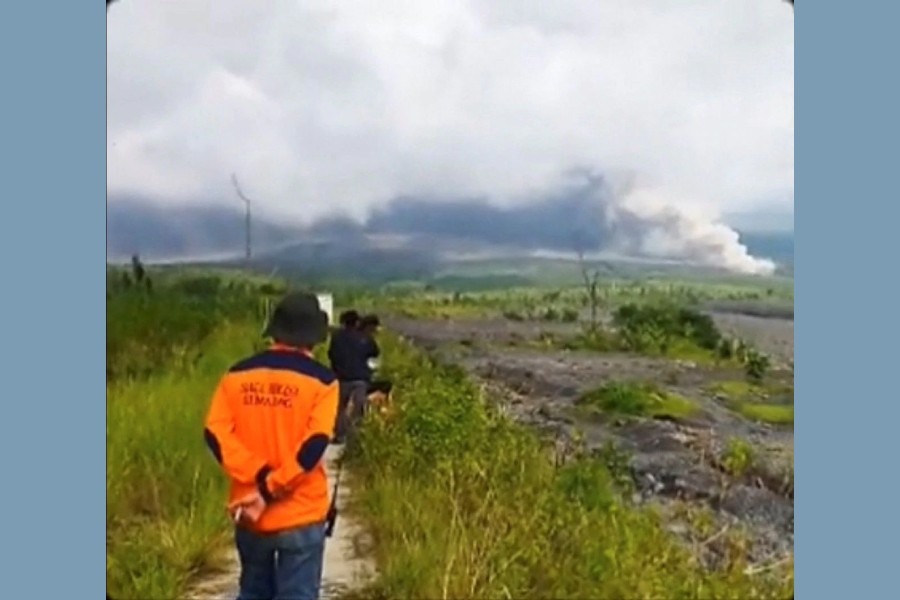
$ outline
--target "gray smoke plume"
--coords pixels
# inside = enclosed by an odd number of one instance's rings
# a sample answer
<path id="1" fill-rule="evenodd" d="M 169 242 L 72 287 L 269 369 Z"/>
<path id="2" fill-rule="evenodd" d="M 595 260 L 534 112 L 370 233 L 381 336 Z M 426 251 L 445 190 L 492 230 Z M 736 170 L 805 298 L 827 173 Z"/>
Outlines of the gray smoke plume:
<path id="1" fill-rule="evenodd" d="M 502 208 L 491 205 L 485 199 L 441 200 L 430 198 L 400 198 L 371 214 L 365 225 L 365 230 L 373 233 L 428 234 L 531 250 L 599 252 L 610 251 L 624 256 L 676 260 L 748 274 L 771 274 L 776 267 L 771 260 L 753 257 L 739 239 L 738 233 L 726 225 L 709 221 L 678 208 L 650 189 L 638 187 L 633 181 L 624 181 L 615 187 L 603 177 L 582 169 L 572 171 L 558 189 L 522 206 Z"/>
<path id="2" fill-rule="evenodd" d="M 576 189 L 581 188 L 604 211 L 606 225 L 610 233 L 611 249 L 633 256 L 673 259 L 745 274 L 764 275 L 773 274 L 776 266 L 772 260 L 751 256 L 746 246 L 741 243 L 738 232 L 724 224 L 707 219 L 702 215 L 683 208 L 670 196 L 671 192 L 642 186 L 629 177 L 616 188 L 607 184 L 602 178 L 588 173 L 576 174 L 572 184 Z"/>
<path id="3" fill-rule="evenodd" d="M 500 207 L 484 198 L 400 197 L 371 212 L 362 223 L 338 216 L 319 220 L 307 226 L 294 225 L 258 215 L 253 227 L 258 252 L 291 247 L 291 242 L 323 244 L 363 250 L 375 236 L 383 244 L 385 239 L 404 239 L 408 249 L 437 260 L 438 248 L 462 251 L 477 247 L 493 247 L 522 252 L 546 251 L 574 256 L 575 252 L 592 253 L 606 252 L 628 257 L 674 260 L 748 274 L 772 274 L 776 265 L 770 260 L 752 256 L 734 229 L 676 207 L 668 197 L 626 179 L 616 185 L 586 169 L 570 172 L 556 188 L 513 207 Z M 134 199 L 111 199 L 108 211 L 108 255 L 129 256 L 136 251 L 158 258 L 190 258 L 240 250 L 243 238 L 243 217 L 239 210 L 213 207 L 166 209 Z"/>

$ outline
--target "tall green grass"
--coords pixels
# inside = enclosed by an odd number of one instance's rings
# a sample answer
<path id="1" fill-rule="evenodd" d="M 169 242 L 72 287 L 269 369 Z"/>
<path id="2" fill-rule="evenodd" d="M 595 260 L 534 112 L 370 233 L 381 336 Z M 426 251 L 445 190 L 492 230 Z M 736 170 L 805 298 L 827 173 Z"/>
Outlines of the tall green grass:
<path id="1" fill-rule="evenodd" d="M 111 596 L 119 598 L 179 598 L 189 577 L 208 566 L 229 527 L 224 510 L 226 481 L 205 446 L 202 437 L 203 421 L 210 397 L 218 380 L 231 363 L 253 350 L 258 330 L 252 322 L 222 325 L 208 339 L 199 362 L 190 368 L 165 370 L 148 378 L 117 381 L 107 386 L 107 583 Z"/>
<path id="2" fill-rule="evenodd" d="M 221 322 L 230 319 L 256 319 L 262 307 L 261 295 L 245 288 L 227 289 L 215 277 L 189 280 L 178 280 L 165 287 L 157 286 L 152 293 L 139 289 L 118 290 L 107 298 L 107 381 L 122 378 L 142 378 L 164 369 L 196 362 L 206 339 Z"/>
<path id="3" fill-rule="evenodd" d="M 224 511 L 226 481 L 205 446 L 202 438 L 203 420 L 212 391 L 229 365 L 258 348 L 260 328 L 258 290 L 208 275 L 189 278 L 158 278 L 152 288 L 110 285 L 107 294 L 107 587 L 113 598 L 179 598 L 189 578 L 209 565 L 229 526 Z"/>
<path id="4" fill-rule="evenodd" d="M 687 398 L 663 390 L 652 383 L 639 383 L 624 381 L 609 383 L 585 393 L 577 399 L 576 405 L 594 411 L 616 415 L 655 417 L 686 418 L 696 413 L 699 409 L 697 403 Z"/>
<path id="5" fill-rule="evenodd" d="M 170 599 L 182 597 L 190 580 L 213 565 L 229 535 L 230 525 L 225 513 L 227 482 L 202 440 L 203 422 L 210 398 L 221 376 L 234 362 L 264 347 L 260 337 L 267 299 L 278 296 L 284 289 L 273 284 L 200 272 L 187 275 L 154 276 L 153 289 L 114 285 L 107 292 L 107 586 L 112 598 Z M 325 346 L 317 348 L 316 357 L 322 360 Z"/>
<path id="6" fill-rule="evenodd" d="M 736 548 L 721 570 L 710 574 L 665 531 L 656 515 L 622 504 L 604 463 L 586 458 L 556 469 L 538 437 L 492 412 L 462 370 L 440 367 L 402 342 L 385 338 L 386 375 L 397 381 L 397 414 L 368 422 L 349 449 L 348 458 L 357 482 L 354 510 L 361 511 L 373 532 L 380 574 L 371 592 L 385 598 L 770 598 L 789 596 L 794 571 L 780 572 L 777 580 L 756 580 L 743 574 L 743 554 Z M 202 443 L 202 423 L 211 392 L 226 367 L 259 347 L 259 296 L 269 291 L 208 277 L 154 284 L 154 291 L 124 290 L 108 295 L 107 426 L 107 580 L 109 593 L 116 598 L 181 598 L 189 581 L 210 566 L 230 529 L 224 510 L 226 480 Z"/>
<path id="7" fill-rule="evenodd" d="M 346 460 L 355 480 L 356 499 L 353 508 L 370 527 L 379 575 L 366 595 L 379 598 L 581 598 L 604 599 L 635 598 L 788 598 L 793 592 L 793 565 L 760 579 L 747 575 L 743 548 L 731 548 L 718 571 L 707 571 L 685 547 L 668 534 L 655 512 L 631 507 L 618 498 L 611 475 L 599 459 L 582 458 L 557 469 L 537 436 L 499 415 L 485 403 L 478 390 L 459 369 L 440 367 L 401 341 L 384 340 L 387 374 L 397 382 L 394 414 L 370 419 L 349 446 Z"/>

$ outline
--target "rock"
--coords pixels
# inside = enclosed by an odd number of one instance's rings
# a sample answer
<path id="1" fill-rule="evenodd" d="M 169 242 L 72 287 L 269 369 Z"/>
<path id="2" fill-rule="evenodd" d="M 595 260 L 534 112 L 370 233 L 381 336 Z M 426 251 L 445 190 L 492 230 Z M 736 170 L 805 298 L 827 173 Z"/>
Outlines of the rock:
<path id="1" fill-rule="evenodd" d="M 783 531 L 793 532 L 794 522 L 794 508 L 792 502 L 774 493 L 769 490 L 746 485 L 735 485 L 727 491 L 719 503 L 721 508 L 743 520 L 759 524 L 766 524 L 771 525 Z"/>
<path id="2" fill-rule="evenodd" d="M 687 499 L 707 499 L 717 493 L 719 480 L 717 473 L 707 466 L 694 463 L 685 455 L 675 452 L 662 452 L 654 454 L 637 454 L 632 461 L 632 470 L 636 482 L 642 489 L 649 490 L 656 494 Z"/>

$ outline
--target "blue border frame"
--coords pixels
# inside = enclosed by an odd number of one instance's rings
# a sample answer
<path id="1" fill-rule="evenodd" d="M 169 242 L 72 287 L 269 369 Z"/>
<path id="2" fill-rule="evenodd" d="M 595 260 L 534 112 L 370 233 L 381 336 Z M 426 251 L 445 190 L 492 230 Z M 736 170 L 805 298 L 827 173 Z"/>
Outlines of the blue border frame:
<path id="1" fill-rule="evenodd" d="M 2 453 L 4 538 L 8 544 L 4 566 L 3 598 L 98 598 L 105 589 L 105 266 L 105 89 L 105 10 L 99 1 L 48 0 L 5 3 L 0 26 L 0 59 L 3 76 L 0 151 L 5 212 L 2 238 L 4 266 L 2 341 L 5 346 Z"/>
<path id="2" fill-rule="evenodd" d="M 0 47 L 4 70 L 2 148 L 7 229 L 2 237 L 6 268 L 4 340 L 8 347 L 2 436 L 6 538 L 13 543 L 5 563 L 5 596 L 97 598 L 105 586 L 102 481 L 105 452 L 101 423 L 106 411 L 100 399 L 105 393 L 105 222 L 101 217 L 105 170 L 105 10 L 99 2 L 50 1 L 8 3 L 0 27 Z M 892 195 L 897 169 L 896 68 L 889 57 L 900 53 L 896 47 L 897 2 L 801 1 L 796 87 L 799 110 L 796 172 L 800 194 L 796 284 L 797 378 L 797 502 L 798 598 L 884 598 L 896 587 L 896 541 L 900 536 L 895 495 L 896 428 L 900 420 L 896 391 L 894 263 L 898 221 Z"/>
<path id="3" fill-rule="evenodd" d="M 896 489 L 897 429 L 900 417 L 897 389 L 897 303 L 895 290 L 898 224 L 896 198 L 898 119 L 897 67 L 889 57 L 899 55 L 897 30 L 900 5 L 895 2 L 855 2 L 831 0 L 803 0 L 798 12 L 795 91 L 797 100 L 795 177 L 800 216 L 796 230 L 795 322 L 796 346 L 795 502 L 797 598 L 813 600 L 897 597 L 897 541 L 900 535 Z"/>

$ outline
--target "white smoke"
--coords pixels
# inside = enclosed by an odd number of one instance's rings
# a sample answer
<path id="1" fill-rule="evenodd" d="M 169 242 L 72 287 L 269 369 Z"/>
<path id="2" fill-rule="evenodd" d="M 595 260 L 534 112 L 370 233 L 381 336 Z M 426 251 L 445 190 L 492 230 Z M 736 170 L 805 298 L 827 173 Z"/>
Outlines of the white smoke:
<path id="1" fill-rule="evenodd" d="M 215 198 L 223 204 L 236 202 L 228 177 L 236 171 L 259 208 L 305 224 L 338 211 L 360 218 L 399 195 L 485 196 L 497 199 L 528 194 L 574 164 L 633 168 L 646 180 L 676 187 L 698 202 L 730 210 L 793 192 L 793 20 L 776 1 L 754 0 L 674 2 L 661 0 L 561 1 L 433 0 L 427 2 L 278 0 L 262 4 L 236 0 L 194 0 L 190 2 L 124 2 L 109 13 L 107 179 L 109 192 L 138 194 L 170 207 Z"/>
<path id="2" fill-rule="evenodd" d="M 620 248 L 633 255 L 675 259 L 743 274 L 770 275 L 776 270 L 774 261 L 750 255 L 746 246 L 740 243 L 739 234 L 728 226 L 717 222 L 671 197 L 671 193 L 659 188 L 633 186 L 620 190 L 605 201 L 606 219 L 622 236 L 617 242 Z"/>

